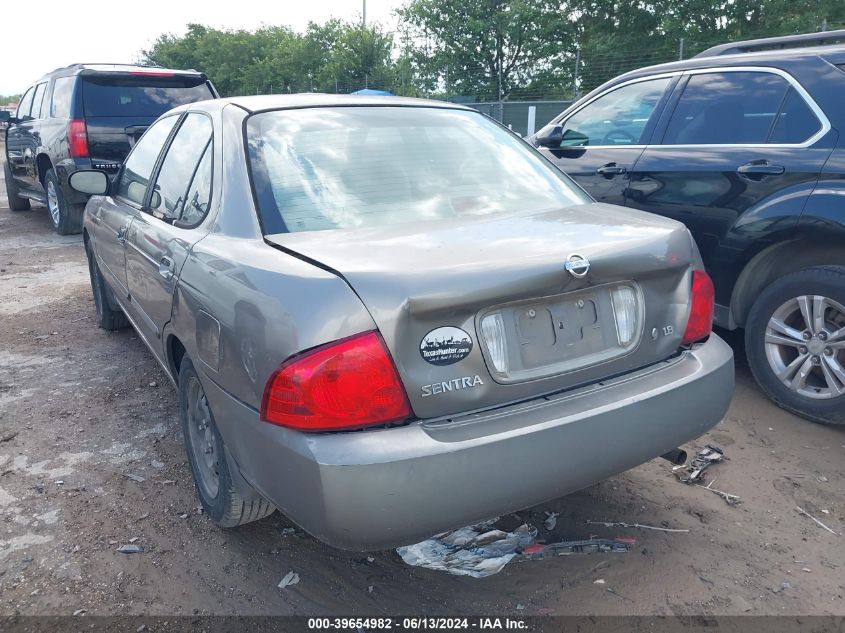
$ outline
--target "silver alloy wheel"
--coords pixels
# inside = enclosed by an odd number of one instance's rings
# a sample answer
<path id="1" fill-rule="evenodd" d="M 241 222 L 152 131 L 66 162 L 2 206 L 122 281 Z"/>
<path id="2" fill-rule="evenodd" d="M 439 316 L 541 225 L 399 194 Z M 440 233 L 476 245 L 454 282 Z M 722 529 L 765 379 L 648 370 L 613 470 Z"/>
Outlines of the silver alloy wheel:
<path id="1" fill-rule="evenodd" d="M 802 295 L 786 301 L 774 312 L 767 325 L 765 335 L 765 352 L 770 366 L 777 378 L 788 388 L 797 394 L 814 399 L 831 399 L 845 394 L 845 306 L 824 296 L 816 295 Z"/>
<path id="2" fill-rule="evenodd" d="M 47 185 L 47 197 L 48 207 L 54 226 L 59 226 L 60 220 L 60 214 L 58 196 L 53 180 L 48 180 Z"/>
<path id="3" fill-rule="evenodd" d="M 208 499 L 215 499 L 219 490 L 219 476 L 218 461 L 220 457 L 217 450 L 216 433 L 212 424 L 211 415 L 207 400 L 201 385 L 196 376 L 191 376 L 187 391 L 187 417 L 190 445 L 197 471 L 199 483 Z"/>

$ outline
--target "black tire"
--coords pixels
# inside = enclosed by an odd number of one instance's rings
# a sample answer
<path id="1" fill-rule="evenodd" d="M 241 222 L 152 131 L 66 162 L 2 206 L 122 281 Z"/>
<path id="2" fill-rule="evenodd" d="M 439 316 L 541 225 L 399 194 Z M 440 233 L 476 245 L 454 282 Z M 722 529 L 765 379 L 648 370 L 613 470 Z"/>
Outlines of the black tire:
<path id="1" fill-rule="evenodd" d="M 745 341 L 748 362 L 760 387 L 778 406 L 815 422 L 838 425 L 845 424 L 845 381 L 841 372 L 845 364 L 845 340 L 840 335 L 834 342 L 829 335 L 845 325 L 845 314 L 840 308 L 845 307 L 845 267 L 823 266 L 808 268 L 782 277 L 765 288 L 753 305 L 746 322 Z M 815 296 L 827 298 L 822 304 L 811 302 Z M 810 319 L 815 325 L 806 327 L 806 312 L 810 313 Z M 810 297 L 803 311 L 801 297 Z M 781 322 L 789 327 L 789 333 L 782 333 Z M 817 324 L 813 316 L 816 312 L 823 315 Z M 784 379 L 779 378 L 776 371 L 779 367 L 784 374 Z M 789 380 L 793 388 L 788 387 L 783 380 Z M 767 345 L 767 329 L 771 340 Z M 772 335 L 779 335 L 777 340 L 771 339 Z"/>
<path id="2" fill-rule="evenodd" d="M 114 299 L 111 289 L 107 286 L 97 263 L 90 240 L 86 240 L 85 245 L 93 296 L 95 305 L 98 326 L 109 331 L 113 331 L 129 327 L 129 321 Z"/>
<path id="3" fill-rule="evenodd" d="M 257 493 L 239 474 L 231 472 L 227 452 L 192 361 L 186 354 L 181 361 L 179 371 L 179 390 L 180 416 L 185 446 L 198 496 L 205 512 L 214 523 L 223 528 L 234 527 L 264 518 L 275 511 L 275 507 Z"/>
<path id="4" fill-rule="evenodd" d="M 50 169 L 46 172 L 44 185 L 48 204 L 48 211 L 54 230 L 61 235 L 78 234 L 82 229 L 85 204 L 72 204 L 67 201 L 54 170 Z"/>
<path id="5" fill-rule="evenodd" d="M 4 172 L 5 184 L 9 206 L 12 211 L 23 211 L 30 210 L 31 206 L 29 199 L 23 198 L 18 195 L 19 190 L 13 179 L 10 166 L 7 160 L 4 164 Z"/>

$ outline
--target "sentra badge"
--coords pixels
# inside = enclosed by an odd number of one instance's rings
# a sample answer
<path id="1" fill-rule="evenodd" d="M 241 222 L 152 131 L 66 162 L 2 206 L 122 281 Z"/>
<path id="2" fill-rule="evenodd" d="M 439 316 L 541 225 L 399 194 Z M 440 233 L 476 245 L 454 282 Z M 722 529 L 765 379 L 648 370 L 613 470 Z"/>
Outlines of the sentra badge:
<path id="1" fill-rule="evenodd" d="M 467 376 L 456 378 L 449 380 L 422 386 L 421 391 L 422 397 L 426 397 L 459 390 L 464 389 L 471 388 L 484 384 L 480 376 L 476 375 L 474 376 Z"/>
<path id="2" fill-rule="evenodd" d="M 447 326 L 434 329 L 424 336 L 420 344 L 420 353 L 423 359 L 431 364 L 441 366 L 450 365 L 458 362 L 469 355 L 473 347 L 472 339 L 465 331 L 456 327 Z"/>

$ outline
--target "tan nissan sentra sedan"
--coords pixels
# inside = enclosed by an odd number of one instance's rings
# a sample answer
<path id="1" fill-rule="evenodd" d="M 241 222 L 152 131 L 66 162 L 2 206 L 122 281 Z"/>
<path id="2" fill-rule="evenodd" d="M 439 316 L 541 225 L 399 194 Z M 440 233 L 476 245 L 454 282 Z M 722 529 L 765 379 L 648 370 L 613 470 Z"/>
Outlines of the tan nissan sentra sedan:
<path id="1" fill-rule="evenodd" d="M 521 139 L 477 112 L 454 104 L 395 98 L 295 95 L 223 99 L 180 107 L 159 118 L 138 142 L 113 183 L 102 171 L 76 172 L 71 185 L 93 196 L 85 211 L 84 234 L 99 325 L 110 330 L 132 324 L 179 389 L 182 430 L 198 494 L 209 517 L 223 527 L 259 519 L 278 508 L 316 537 L 341 548 L 373 549 L 415 542 L 429 535 L 560 497 L 674 449 L 710 429 L 726 412 L 734 386 L 731 349 L 711 331 L 714 290 L 688 232 L 680 222 L 595 202 Z"/>

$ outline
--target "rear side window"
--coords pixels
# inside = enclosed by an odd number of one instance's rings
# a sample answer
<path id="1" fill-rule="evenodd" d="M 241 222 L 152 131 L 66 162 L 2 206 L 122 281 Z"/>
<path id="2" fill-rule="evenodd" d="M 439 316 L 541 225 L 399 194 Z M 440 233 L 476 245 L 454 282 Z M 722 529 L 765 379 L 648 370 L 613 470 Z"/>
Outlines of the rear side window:
<path id="1" fill-rule="evenodd" d="M 781 110 L 778 116 L 768 143 L 793 144 L 802 143 L 818 132 L 821 127 L 821 123 L 805 100 L 794 88 L 790 88 Z"/>
<path id="2" fill-rule="evenodd" d="M 180 219 L 183 224 L 193 226 L 199 224 L 208 212 L 210 206 L 212 179 L 212 154 L 213 144 L 210 140 L 206 147 L 190 186 Z"/>
<path id="3" fill-rule="evenodd" d="M 33 99 L 34 88 L 30 88 L 24 95 L 19 104 L 17 111 L 16 117 L 22 120 L 29 117 Z"/>
<path id="4" fill-rule="evenodd" d="M 212 124 L 209 118 L 203 114 L 189 113 L 176 133 L 164 159 L 155 184 L 155 190 L 159 195 L 154 197 L 154 202 L 158 202 L 157 206 L 151 206 L 150 210 L 157 217 L 173 220 L 180 219 L 187 197 L 188 191 L 203 155 L 211 140 L 212 134 Z"/>
<path id="5" fill-rule="evenodd" d="M 202 78 L 190 76 L 168 76 L 122 74 L 124 75 L 85 76 L 82 88 L 84 113 L 88 117 L 101 117 L 124 116 L 157 117 L 174 107 L 195 102 L 213 97 L 207 84 Z"/>
<path id="6" fill-rule="evenodd" d="M 69 118 L 74 82 L 74 77 L 62 77 L 55 80 L 53 90 L 50 112 L 50 117 L 61 118 Z"/>
<path id="7" fill-rule="evenodd" d="M 168 137 L 179 117 L 175 115 L 160 120 L 153 124 L 135 146 L 126 161 L 117 190 L 117 195 L 139 206 L 143 203 L 152 172 L 159 155 Z"/>
<path id="8" fill-rule="evenodd" d="M 37 85 L 34 95 L 31 113 L 32 118 L 40 118 L 43 116 L 42 111 L 42 105 L 44 96 L 46 89 L 46 83 L 41 83 Z"/>
<path id="9" fill-rule="evenodd" d="M 663 139 L 663 144 L 670 145 L 727 144 L 764 144 L 768 137 L 790 85 L 783 77 L 771 73 L 770 72 L 717 72 L 692 75 L 689 80 L 673 113 Z"/>

